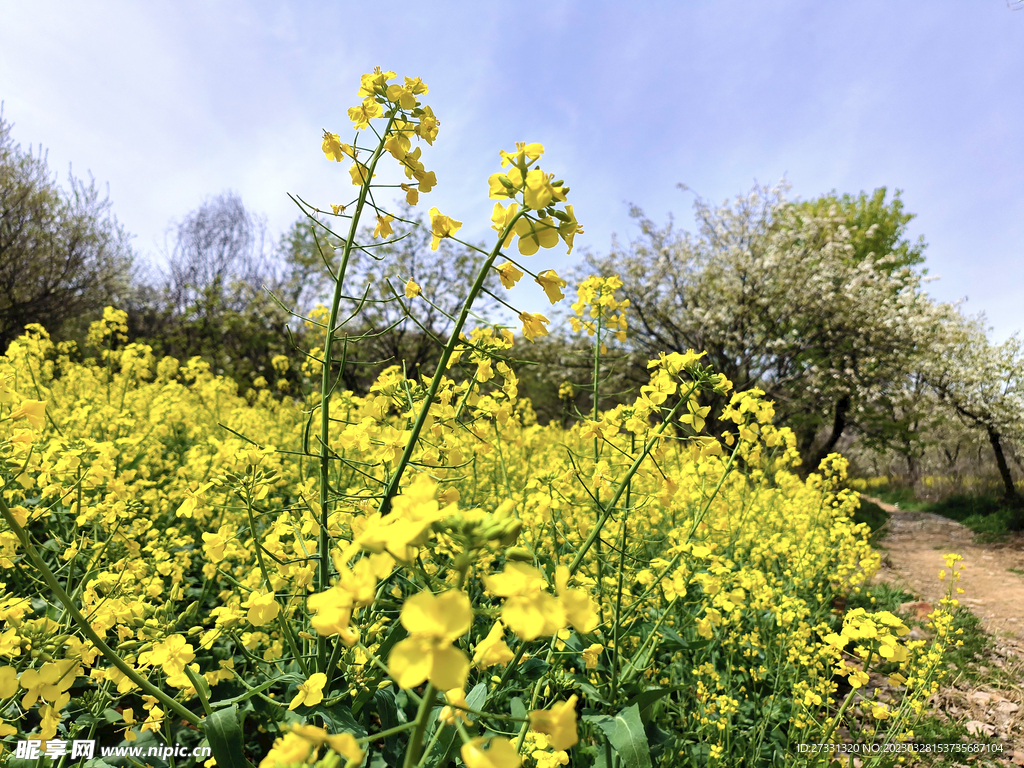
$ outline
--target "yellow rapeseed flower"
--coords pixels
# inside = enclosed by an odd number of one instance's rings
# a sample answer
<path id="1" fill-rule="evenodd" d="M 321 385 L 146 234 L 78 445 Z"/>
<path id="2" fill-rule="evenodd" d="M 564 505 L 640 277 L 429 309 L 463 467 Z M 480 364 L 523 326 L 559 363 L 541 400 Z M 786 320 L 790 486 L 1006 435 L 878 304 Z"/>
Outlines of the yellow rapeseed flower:
<path id="1" fill-rule="evenodd" d="M 441 214 L 437 208 L 433 207 L 429 212 L 431 223 L 431 231 L 432 237 L 431 250 L 437 250 L 440 240 L 454 235 L 462 226 L 462 222 L 456 221 L 449 217 Z"/>
<path id="2" fill-rule="evenodd" d="M 394 233 L 390 223 L 395 219 L 392 215 L 377 216 L 377 223 L 373 234 L 374 238 L 384 238 L 389 237 Z"/>
<path id="3" fill-rule="evenodd" d="M 418 593 L 405 600 L 399 620 L 411 635 L 395 646 L 387 660 L 391 676 L 402 689 L 412 688 L 428 680 L 438 689 L 447 690 L 464 687 L 470 666 L 469 660 L 465 653 L 451 643 L 469 630 L 472 624 L 472 608 L 468 597 L 464 592 L 452 590 L 436 596 L 428 592 Z"/>
<path id="4" fill-rule="evenodd" d="M 357 130 L 365 129 L 369 124 L 369 120 L 383 116 L 383 111 L 381 105 L 377 103 L 372 96 L 367 96 L 359 106 L 348 109 L 348 115 Z"/>
<path id="5" fill-rule="evenodd" d="M 521 312 L 519 318 L 523 323 L 523 332 L 525 337 L 532 342 L 538 336 L 542 336 L 549 334 L 545 325 L 550 322 L 547 318 L 542 315 L 534 313 Z"/>
<path id="6" fill-rule="evenodd" d="M 41 430 L 45 423 L 45 410 L 46 404 L 44 401 L 30 400 L 25 400 L 15 409 L 10 414 L 9 419 L 16 420 L 25 418 L 32 427 L 37 430 Z"/>
<path id="7" fill-rule="evenodd" d="M 567 281 L 559 277 L 553 269 L 547 269 L 538 274 L 535 280 L 542 287 L 550 302 L 554 304 L 564 298 L 564 293 L 560 290 L 567 285 Z"/>
<path id="8" fill-rule="evenodd" d="M 551 746 L 556 750 L 567 750 L 578 742 L 577 725 L 577 720 L 575 708 L 578 698 L 574 693 L 568 700 L 554 705 L 548 710 L 538 710 L 529 712 L 531 729 L 547 735 Z"/>
<path id="9" fill-rule="evenodd" d="M 501 737 L 494 737 L 489 739 L 481 738 L 475 738 L 464 744 L 459 752 L 467 768 L 520 768 L 522 761 L 513 744 L 508 739 Z"/>
<path id="10" fill-rule="evenodd" d="M 515 226 L 515 231 L 519 238 L 518 249 L 522 255 L 527 256 L 535 254 L 539 248 L 551 248 L 558 244 L 559 238 L 558 230 L 551 218 L 546 216 L 537 221 L 523 217 L 519 219 Z"/>
<path id="11" fill-rule="evenodd" d="M 507 289 L 511 288 L 522 278 L 524 273 L 520 270 L 511 262 L 506 262 L 494 268 L 498 271 L 501 283 Z"/>
<path id="12" fill-rule="evenodd" d="M 513 221 L 518 210 L 518 204 L 512 201 L 507 209 L 499 203 L 495 203 L 491 218 L 492 224 L 491 228 L 500 234 L 505 231 L 506 227 Z M 502 244 L 503 249 L 508 246 L 515 235 L 514 230 L 510 230 Z"/>
<path id="13" fill-rule="evenodd" d="M 496 621 L 486 637 L 475 648 L 473 662 L 477 667 L 482 669 L 499 664 L 505 664 L 513 659 L 514 655 L 503 639 L 503 628 L 500 622 Z"/>
<path id="14" fill-rule="evenodd" d="M 262 626 L 276 619 L 281 609 L 280 605 L 276 600 L 273 592 L 254 591 L 241 606 L 248 609 L 247 616 L 248 621 L 254 626 Z"/>
<path id="15" fill-rule="evenodd" d="M 301 706 L 313 706 L 323 701 L 323 689 L 326 684 L 327 680 L 325 673 L 314 673 L 305 682 L 300 684 L 297 693 L 290 703 L 288 709 L 293 710 Z"/>

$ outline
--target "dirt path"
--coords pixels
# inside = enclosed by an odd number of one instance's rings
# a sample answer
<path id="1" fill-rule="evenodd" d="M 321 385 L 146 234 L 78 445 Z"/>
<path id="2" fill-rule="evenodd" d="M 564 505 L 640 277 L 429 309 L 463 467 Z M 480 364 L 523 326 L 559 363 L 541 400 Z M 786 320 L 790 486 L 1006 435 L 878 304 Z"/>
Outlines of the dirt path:
<path id="1" fill-rule="evenodd" d="M 861 496 L 891 513 L 884 536 L 878 544 L 883 556 L 883 567 L 875 579 L 904 589 L 934 607 L 944 595 L 946 583 L 939 581 L 938 572 L 946 567 L 942 556 L 947 553 L 961 554 L 967 567 L 962 572 L 961 585 L 965 592 L 960 598 L 962 604 L 981 620 L 985 629 L 994 639 L 984 664 L 1000 666 L 1006 675 L 998 686 L 977 685 L 958 675 L 930 700 L 929 708 L 943 718 L 959 722 L 975 737 L 994 739 L 1005 747 L 993 763 L 1002 766 L 1024 766 L 1024 687 L 1021 676 L 1024 671 L 1024 537 L 1016 537 L 1007 543 L 979 543 L 970 530 L 958 523 L 932 513 L 906 511 L 867 496 Z"/>
<path id="2" fill-rule="evenodd" d="M 953 552 L 962 555 L 966 566 L 960 581 L 965 593 L 960 597 L 962 604 L 982 620 L 985 630 L 1024 657 L 1024 542 L 1018 538 L 1010 543 L 977 543 L 971 530 L 956 522 L 932 513 L 906 511 L 864 495 L 865 500 L 874 502 L 892 515 L 886 526 L 886 534 L 878 544 L 883 556 L 883 568 L 877 578 L 904 588 L 934 605 L 944 594 L 945 583 L 938 581 L 938 572 L 946 567 L 942 555 Z"/>

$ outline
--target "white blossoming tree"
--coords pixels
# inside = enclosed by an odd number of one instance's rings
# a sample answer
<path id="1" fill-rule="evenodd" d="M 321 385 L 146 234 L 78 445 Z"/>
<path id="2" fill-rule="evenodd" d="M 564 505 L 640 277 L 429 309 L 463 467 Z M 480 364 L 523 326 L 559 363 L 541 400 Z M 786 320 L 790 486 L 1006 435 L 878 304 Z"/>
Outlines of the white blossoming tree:
<path id="1" fill-rule="evenodd" d="M 952 305 L 935 305 L 933 310 L 937 332 L 933 353 L 923 358 L 922 372 L 925 379 L 943 403 L 947 404 L 966 426 L 983 431 L 988 439 L 1003 483 L 1005 499 L 1016 512 L 1013 524 L 1018 528 L 1024 527 L 1024 506 L 1015 486 L 1006 454 L 1007 444 L 1019 444 L 1024 438 L 1024 344 L 1016 333 L 999 345 L 988 341 L 988 329 L 983 316 L 965 317 Z"/>
<path id="2" fill-rule="evenodd" d="M 831 195 L 803 203 L 787 201 L 785 184 L 771 188 L 757 187 L 748 195 L 716 209 L 698 198 L 695 207 L 700 230 L 695 236 L 675 229 L 671 222 L 661 229 L 634 208 L 643 235 L 627 249 L 616 249 L 605 259 L 591 259 L 589 267 L 623 276 L 625 296 L 631 300 L 630 338 L 637 349 L 648 355 L 664 351 L 707 350 L 711 364 L 731 378 L 738 389 L 760 386 L 775 400 L 780 420 L 796 430 L 806 469 L 813 470 L 852 425 L 875 431 L 883 441 L 893 439 L 887 396 L 906 385 L 917 352 L 925 343 L 922 306 L 929 304 L 918 269 L 924 243 L 912 244 L 903 236 L 910 216 L 903 213 L 898 198 L 886 204 L 884 189 L 856 198 Z"/>

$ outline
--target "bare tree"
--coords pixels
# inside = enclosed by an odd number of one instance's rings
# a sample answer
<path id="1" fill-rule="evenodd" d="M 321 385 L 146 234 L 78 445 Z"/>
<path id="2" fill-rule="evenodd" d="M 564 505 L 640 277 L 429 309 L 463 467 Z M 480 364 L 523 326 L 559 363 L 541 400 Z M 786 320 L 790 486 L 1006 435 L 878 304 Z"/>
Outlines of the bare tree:
<path id="1" fill-rule="evenodd" d="M 263 283 L 271 278 L 270 266 L 264 253 L 265 225 L 262 220 L 247 211 L 240 197 L 235 192 L 227 192 L 206 201 L 197 209 L 186 216 L 176 227 L 174 244 L 170 255 L 167 280 L 167 298 L 170 309 L 181 314 L 201 317 L 211 312 L 243 311 L 263 289 Z"/>
<path id="2" fill-rule="evenodd" d="M 36 322 L 57 333 L 68 320 L 80 319 L 122 299 L 129 291 L 133 258 L 127 234 L 112 213 L 109 197 L 101 197 L 92 178 L 86 183 L 69 174 L 68 188 L 61 188 L 50 173 L 45 152 L 24 150 L 12 140 L 11 127 L 0 111 L 0 352 L 30 323 Z"/>

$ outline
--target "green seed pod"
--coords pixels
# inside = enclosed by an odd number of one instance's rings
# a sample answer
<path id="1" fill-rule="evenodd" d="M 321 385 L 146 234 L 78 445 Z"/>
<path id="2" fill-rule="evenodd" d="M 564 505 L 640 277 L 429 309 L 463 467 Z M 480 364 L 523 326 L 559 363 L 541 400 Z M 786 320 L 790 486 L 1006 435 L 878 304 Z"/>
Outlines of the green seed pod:
<path id="1" fill-rule="evenodd" d="M 509 547 L 504 553 L 507 560 L 515 562 L 532 562 L 534 558 L 533 553 L 522 547 Z"/>
<path id="2" fill-rule="evenodd" d="M 516 542 L 523 528 L 523 524 L 521 520 L 510 520 L 499 540 L 503 546 L 511 546 Z"/>

